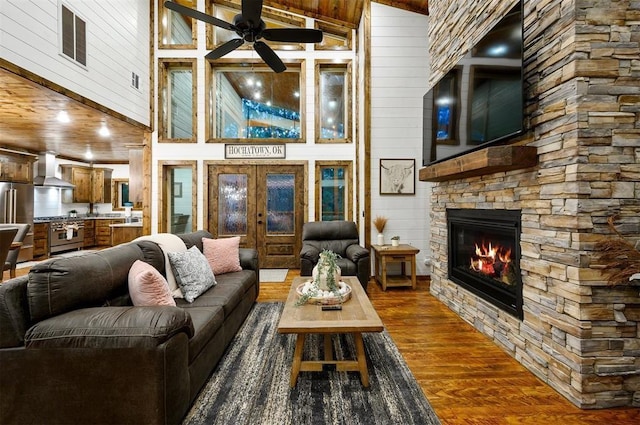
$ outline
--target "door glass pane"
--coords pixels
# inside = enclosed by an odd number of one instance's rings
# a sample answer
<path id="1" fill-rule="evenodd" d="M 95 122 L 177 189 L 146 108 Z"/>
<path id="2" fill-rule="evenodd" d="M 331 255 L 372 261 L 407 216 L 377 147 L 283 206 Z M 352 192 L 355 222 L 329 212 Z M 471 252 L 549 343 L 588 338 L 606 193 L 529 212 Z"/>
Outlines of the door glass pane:
<path id="1" fill-rule="evenodd" d="M 237 235 L 246 235 L 247 231 L 247 210 L 248 212 L 247 197 L 248 179 L 246 174 L 220 174 L 218 184 L 219 189 L 218 198 L 218 235 L 230 236 Z"/>
<path id="2" fill-rule="evenodd" d="M 193 221 L 191 216 L 192 210 L 192 170 L 190 166 L 189 168 L 172 168 L 171 171 L 170 187 L 167 189 L 170 194 L 170 225 L 171 233 L 178 234 L 191 232 L 194 230 L 193 225 Z"/>
<path id="3" fill-rule="evenodd" d="M 345 168 L 341 167 L 327 167 L 322 169 L 321 193 L 322 209 L 322 221 L 345 220 L 346 198 Z"/>
<path id="4" fill-rule="evenodd" d="M 294 174 L 267 174 L 267 234 L 271 235 L 278 234 L 294 234 L 295 195 Z"/>

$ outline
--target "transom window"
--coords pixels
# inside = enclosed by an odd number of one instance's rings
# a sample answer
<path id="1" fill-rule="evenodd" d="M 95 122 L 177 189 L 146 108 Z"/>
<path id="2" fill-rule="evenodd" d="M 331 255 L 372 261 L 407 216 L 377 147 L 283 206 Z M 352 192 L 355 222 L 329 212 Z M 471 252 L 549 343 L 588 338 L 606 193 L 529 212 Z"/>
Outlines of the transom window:
<path id="1" fill-rule="evenodd" d="M 289 142 L 300 140 L 303 134 L 301 126 L 301 118 L 302 112 L 301 103 L 300 64 L 287 64 L 287 72 L 275 73 L 266 66 L 255 64 L 249 68 L 236 66 L 222 67 L 213 66 L 208 106 L 210 107 L 210 133 L 215 141 L 224 141 L 228 139 L 285 139 Z"/>
<path id="2" fill-rule="evenodd" d="M 283 28 L 305 28 L 305 19 L 280 11 L 266 7 L 262 8 L 261 18 L 265 23 L 266 27 L 270 29 Z M 237 34 L 233 31 L 228 30 L 212 25 L 207 25 L 207 48 L 212 49 L 216 46 L 220 45 L 234 38 L 238 38 Z M 226 22 L 233 23 L 235 16 L 241 13 L 241 10 L 235 5 L 217 0 L 216 2 L 225 4 L 214 4 L 208 9 L 213 16 Z M 304 50 L 304 44 L 298 43 L 290 43 L 262 40 L 275 50 Z M 245 43 L 238 50 L 252 49 L 249 43 Z"/>
<path id="3" fill-rule="evenodd" d="M 189 17 L 164 7 L 164 0 L 158 0 L 158 8 L 160 19 L 158 27 L 159 33 L 159 48 L 175 48 L 180 49 L 196 47 L 196 21 Z M 181 0 L 179 4 L 193 9 L 197 9 L 196 0 Z"/>

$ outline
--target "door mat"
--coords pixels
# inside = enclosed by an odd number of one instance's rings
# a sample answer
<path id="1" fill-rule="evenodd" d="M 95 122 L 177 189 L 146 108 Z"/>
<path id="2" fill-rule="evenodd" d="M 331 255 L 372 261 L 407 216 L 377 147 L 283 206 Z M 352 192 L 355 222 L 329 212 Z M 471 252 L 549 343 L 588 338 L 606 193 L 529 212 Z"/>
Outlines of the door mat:
<path id="1" fill-rule="evenodd" d="M 288 269 L 260 269 L 260 283 L 278 283 L 285 282 L 288 273 Z"/>

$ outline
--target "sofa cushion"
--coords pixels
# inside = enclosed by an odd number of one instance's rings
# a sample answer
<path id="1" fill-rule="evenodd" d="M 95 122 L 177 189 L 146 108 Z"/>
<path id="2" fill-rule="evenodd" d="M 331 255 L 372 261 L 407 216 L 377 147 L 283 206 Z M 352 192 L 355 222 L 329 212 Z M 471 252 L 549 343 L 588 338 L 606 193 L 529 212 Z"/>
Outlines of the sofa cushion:
<path id="1" fill-rule="evenodd" d="M 214 306 L 212 307 L 192 307 L 186 310 L 191 318 L 195 331 L 193 336 L 189 341 L 189 363 L 200 354 L 202 350 L 212 339 L 222 326 L 225 320 L 225 314 L 221 306 Z M 185 303 L 184 299 L 177 302 Z"/>
<path id="2" fill-rule="evenodd" d="M 240 272 L 229 273 L 222 275 L 216 277 L 217 284 L 200 296 L 192 303 L 188 303 L 183 300 L 176 300 L 177 307 L 182 307 L 189 310 L 195 307 L 203 307 L 220 306 L 224 308 L 225 317 L 231 314 L 241 300 L 244 295 L 251 287 L 255 285 L 255 280 L 253 271 L 248 271 L 244 270 Z"/>
<path id="3" fill-rule="evenodd" d="M 143 259 L 142 252 L 136 244 L 125 244 L 95 252 L 90 252 L 74 257 L 52 259 L 37 264 L 32 267 L 28 276 L 27 292 L 31 321 L 35 322 L 79 308 L 92 307 L 103 305 L 107 300 L 112 299 L 127 292 L 128 274 L 132 264 L 137 260 Z"/>
<path id="4" fill-rule="evenodd" d="M 165 305 L 175 306 L 176 305 L 166 280 L 159 271 L 149 264 L 139 260 L 136 260 L 129 271 L 128 282 L 128 286 L 131 299 L 135 306 L 142 306 Z"/>
<path id="5" fill-rule="evenodd" d="M 168 252 L 169 260 L 172 269 L 177 281 L 186 301 L 191 303 L 200 295 L 216 284 L 215 277 L 206 259 L 195 245 L 184 252 Z"/>
<path id="6" fill-rule="evenodd" d="M 203 238 L 203 252 L 209 263 L 214 273 L 218 275 L 231 272 L 235 272 L 243 270 L 240 264 L 239 251 L 240 236 L 226 238 L 216 239 Z"/>
<path id="7" fill-rule="evenodd" d="M 187 248 L 182 239 L 173 234 L 167 233 L 160 233 L 158 234 L 142 236 L 135 239 L 134 242 L 148 241 L 155 242 L 161 249 L 165 258 L 165 276 L 174 297 L 178 298 L 182 298 L 183 296 L 178 284 L 172 268 L 169 263 L 168 252 L 183 252 L 187 250 Z"/>
<path id="8" fill-rule="evenodd" d="M 179 332 L 185 332 L 190 338 L 194 333 L 194 327 L 190 316 L 182 309 L 175 307 L 164 306 L 160 307 L 104 307 L 74 310 L 70 312 L 46 319 L 32 326 L 27 332 L 25 338 L 25 345 L 29 348 L 128 348 L 134 347 L 153 348 L 161 344 Z"/>
<path id="9" fill-rule="evenodd" d="M 203 252 L 203 246 L 202 239 L 207 238 L 211 239 L 214 236 L 209 232 L 205 230 L 199 230 L 191 233 L 182 234 L 176 235 L 181 238 L 185 244 L 187 249 L 193 246 L 197 246 L 200 251 Z"/>

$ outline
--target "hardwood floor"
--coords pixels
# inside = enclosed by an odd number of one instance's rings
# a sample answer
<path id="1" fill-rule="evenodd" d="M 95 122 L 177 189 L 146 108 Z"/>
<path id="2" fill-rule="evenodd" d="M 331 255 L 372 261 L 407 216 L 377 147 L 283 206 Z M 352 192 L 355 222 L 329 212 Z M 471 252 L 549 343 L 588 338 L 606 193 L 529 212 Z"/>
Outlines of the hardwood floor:
<path id="1" fill-rule="evenodd" d="M 468 425 L 472 424 L 492 425 L 506 424 L 531 425 L 535 424 L 590 425 L 636 425 L 640 424 L 640 409 L 580 410 L 536 377 L 482 334 L 457 316 L 430 294 L 428 281 L 420 280 L 415 291 L 410 288 L 388 288 L 385 293 L 372 279 L 368 286 L 369 296 L 387 330 L 392 337 L 441 421 L 445 425 Z M 289 270 L 286 283 L 266 283 L 261 285 L 258 302 L 285 301 L 293 278 L 299 275 L 298 270 Z"/>
<path id="2" fill-rule="evenodd" d="M 443 425 L 556 425 L 640 425 L 640 409 L 627 408 L 600 410 L 581 410 L 570 403 L 563 397 L 541 381 L 484 336 L 452 312 L 429 293 L 428 281 L 419 280 L 415 291 L 410 288 L 390 288 L 385 292 L 372 280 L 368 287 L 369 296 L 387 330 L 392 337 L 441 421 Z M 293 278 L 299 275 L 298 270 L 290 270 L 285 283 L 265 283 L 261 285 L 258 302 L 285 301 Z M 18 269 L 17 275 L 25 274 L 28 269 Z M 5 272 L 5 281 L 10 276 Z"/>

